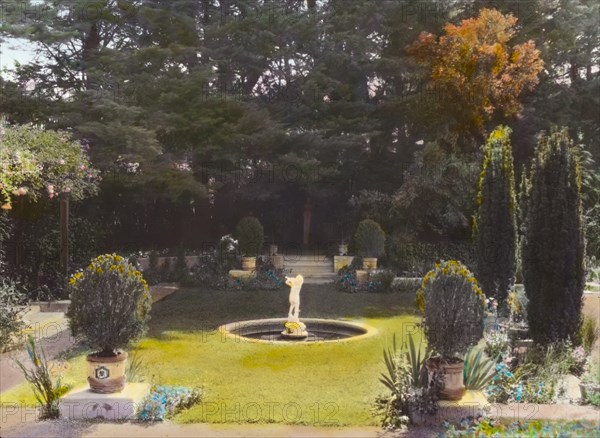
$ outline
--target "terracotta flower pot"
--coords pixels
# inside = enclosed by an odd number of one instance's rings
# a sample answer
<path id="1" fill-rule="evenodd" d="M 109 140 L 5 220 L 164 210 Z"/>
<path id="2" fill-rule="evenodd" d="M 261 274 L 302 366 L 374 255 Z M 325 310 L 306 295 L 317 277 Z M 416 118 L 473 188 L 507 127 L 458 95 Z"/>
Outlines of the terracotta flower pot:
<path id="1" fill-rule="evenodd" d="M 377 269 L 377 258 L 363 258 L 363 269 L 368 270 L 373 270 Z"/>
<path id="2" fill-rule="evenodd" d="M 126 382 L 125 372 L 128 355 L 126 352 L 118 352 L 116 356 L 110 356 L 104 357 L 97 354 L 91 354 L 87 356 L 88 368 L 88 382 L 92 392 L 107 394 L 112 393 L 119 392 L 124 389 Z"/>
<path id="3" fill-rule="evenodd" d="M 255 270 L 256 266 L 256 257 L 243 257 L 242 260 L 242 269 L 245 271 L 251 271 Z"/>
<path id="4" fill-rule="evenodd" d="M 426 367 L 428 371 L 430 382 L 434 372 L 439 372 L 443 374 L 444 378 L 444 387 L 440 392 L 440 399 L 445 400 L 450 400 L 454 401 L 459 400 L 463 397 L 465 390 L 463 377 L 464 365 L 464 360 L 456 359 L 450 362 L 443 361 L 439 358 L 431 358 L 426 360 Z"/>

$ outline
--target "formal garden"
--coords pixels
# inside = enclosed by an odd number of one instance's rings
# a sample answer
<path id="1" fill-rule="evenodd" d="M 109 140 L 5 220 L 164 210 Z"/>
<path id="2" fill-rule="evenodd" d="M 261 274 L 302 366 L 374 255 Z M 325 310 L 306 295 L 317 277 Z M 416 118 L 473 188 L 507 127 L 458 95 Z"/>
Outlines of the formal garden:
<path id="1" fill-rule="evenodd" d="M 285 0 L 207 0 L 199 2 L 16 2 L 1 10 L 0 50 L 14 61 L 0 67 L 0 436 L 515 436 L 600 436 L 600 42 L 597 3 L 580 1 L 485 2 Z"/>

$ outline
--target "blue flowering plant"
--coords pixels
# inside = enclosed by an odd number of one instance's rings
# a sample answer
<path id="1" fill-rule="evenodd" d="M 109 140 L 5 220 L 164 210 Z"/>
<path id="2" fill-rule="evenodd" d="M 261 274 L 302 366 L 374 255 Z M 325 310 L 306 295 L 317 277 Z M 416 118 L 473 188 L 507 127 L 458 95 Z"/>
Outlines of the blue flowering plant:
<path id="1" fill-rule="evenodd" d="M 477 437 L 520 438 L 555 437 L 588 437 L 597 436 L 598 430 L 594 422 L 588 421 L 518 421 L 511 423 L 506 423 L 502 422 L 498 419 L 482 417 L 468 417 L 452 423 L 445 421 L 443 425 L 444 430 L 438 434 L 438 438 Z"/>
<path id="2" fill-rule="evenodd" d="M 515 401 L 515 394 L 517 386 L 519 383 L 517 378 L 504 362 L 501 362 L 496 365 L 495 369 L 496 373 L 487 387 L 485 391 L 488 400 L 493 403 L 506 403 L 511 401 Z"/>
<path id="3" fill-rule="evenodd" d="M 282 268 L 276 268 L 272 262 L 272 261 L 265 257 L 259 256 L 256 261 L 255 276 L 245 279 L 237 279 L 233 281 L 233 284 L 229 283 L 229 288 L 235 288 L 239 290 L 281 290 L 285 285 L 285 275 L 290 273 L 290 270 L 286 270 Z"/>
<path id="4" fill-rule="evenodd" d="M 201 390 L 183 387 L 167 386 L 160 385 L 153 387 L 150 394 L 143 402 L 138 412 L 138 419 L 145 422 L 154 422 L 163 421 L 174 416 L 181 411 L 187 409 L 200 402 L 202 394 Z"/>
<path id="5" fill-rule="evenodd" d="M 485 390 L 486 395 L 489 401 L 493 403 L 538 403 L 545 404 L 554 402 L 556 395 L 556 379 L 552 378 L 546 378 L 535 375 L 535 370 L 527 364 L 521 366 L 512 371 L 504 361 L 496 365 L 496 373 Z"/>

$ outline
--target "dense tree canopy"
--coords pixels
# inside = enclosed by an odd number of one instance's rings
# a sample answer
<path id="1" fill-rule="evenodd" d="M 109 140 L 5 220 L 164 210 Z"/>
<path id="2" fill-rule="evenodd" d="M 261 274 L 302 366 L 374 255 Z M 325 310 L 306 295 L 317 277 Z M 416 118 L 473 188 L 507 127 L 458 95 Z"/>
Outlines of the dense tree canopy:
<path id="1" fill-rule="evenodd" d="M 22 8 L 8 9 L 0 28 L 0 38 L 21 37 L 30 41 L 38 56 L 30 63 L 18 65 L 0 78 L 1 111 L 11 123 L 43 123 L 47 128 L 67 129 L 90 146 L 91 161 L 103 174 L 100 211 L 123 229 L 114 236 L 159 235 L 165 224 L 185 217 L 198 219 L 195 226 L 213 235 L 219 222 L 229 229 L 259 201 L 266 212 L 284 211 L 283 199 L 297 199 L 293 212 L 299 217 L 306 197 L 323 200 L 324 205 L 342 210 L 365 189 L 384 204 L 372 207 L 387 213 L 377 221 L 404 233 L 417 234 L 430 240 L 467 238 L 474 207 L 472 196 L 480 162 L 483 134 L 502 121 L 515 131 L 513 146 L 517 169 L 531 159 L 535 134 L 555 123 L 569 126 L 598 161 L 599 74 L 597 4 L 582 0 L 528 3 L 528 8 L 516 8 L 516 2 L 353 0 L 231 0 L 73 1 L 48 0 L 43 3 L 24 1 Z M 267 225 L 289 220 L 267 212 L 260 220 Z M 220 211 L 240 209 L 232 219 L 222 217 Z M 175 234 L 164 239 L 185 240 L 187 236 Z M 382 208 L 393 201 L 394 208 Z"/>
<path id="2" fill-rule="evenodd" d="M 459 25 L 447 24 L 444 29 L 445 34 L 438 38 L 430 33 L 422 33 L 409 49 L 409 53 L 430 72 L 430 87 L 439 94 L 440 111 L 452 114 L 456 119 L 456 129 L 460 131 L 474 128 L 481 129 L 498 114 L 505 116 L 513 116 L 519 113 L 522 108 L 519 99 L 524 92 L 531 91 L 538 82 L 538 75 L 542 69 L 543 62 L 533 40 L 510 47 L 509 43 L 515 37 L 517 18 L 511 15 L 505 15 L 494 9 L 482 9 L 478 17 L 465 20 Z"/>

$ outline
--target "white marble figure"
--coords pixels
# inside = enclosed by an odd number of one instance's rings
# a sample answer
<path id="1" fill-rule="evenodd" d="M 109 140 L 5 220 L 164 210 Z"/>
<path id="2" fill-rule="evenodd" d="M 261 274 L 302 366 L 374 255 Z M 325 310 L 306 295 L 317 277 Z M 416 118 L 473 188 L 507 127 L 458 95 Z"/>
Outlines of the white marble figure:
<path id="1" fill-rule="evenodd" d="M 300 292 L 304 279 L 302 275 L 299 274 L 295 277 L 286 277 L 286 284 L 291 288 L 289 298 L 290 307 L 288 317 L 288 322 L 294 322 L 299 323 L 300 299 Z"/>

